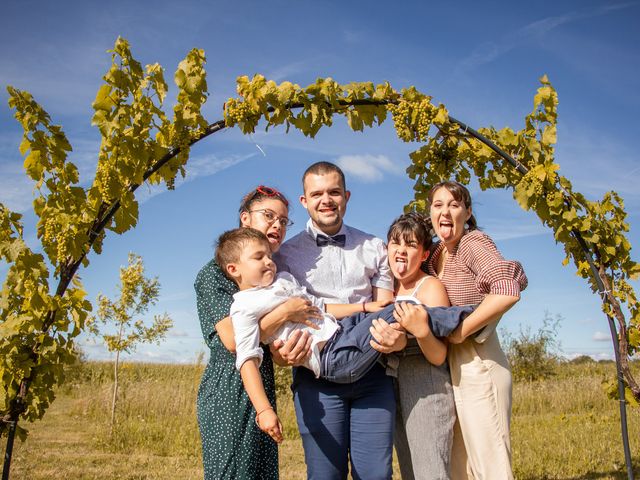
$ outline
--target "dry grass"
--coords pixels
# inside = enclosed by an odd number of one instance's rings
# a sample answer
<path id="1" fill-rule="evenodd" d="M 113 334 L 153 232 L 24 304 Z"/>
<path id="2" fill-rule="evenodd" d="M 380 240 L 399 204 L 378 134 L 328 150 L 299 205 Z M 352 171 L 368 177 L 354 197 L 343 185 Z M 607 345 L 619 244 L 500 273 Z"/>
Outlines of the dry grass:
<path id="1" fill-rule="evenodd" d="M 195 416 L 195 402 L 202 366 L 185 366 L 142 364 L 124 364 L 122 393 L 118 410 L 119 425 L 113 438 L 108 435 L 111 364 L 90 362 L 73 369 L 66 384 L 43 421 L 30 426 L 31 434 L 26 443 L 15 445 L 12 472 L 13 479 L 186 479 L 202 477 L 200 442 Z M 607 399 L 601 387 L 601 380 L 613 377 L 613 365 L 563 365 L 554 378 L 535 383 L 515 384 L 512 437 L 514 467 L 517 479 L 626 479 L 620 439 L 617 402 Z M 279 371 L 279 409 L 287 438 L 280 449 L 281 479 L 305 479 L 304 458 L 296 427 L 291 399 L 287 386 L 288 371 Z M 640 413 L 629 410 L 629 422 L 633 456 L 640 459 Z"/>

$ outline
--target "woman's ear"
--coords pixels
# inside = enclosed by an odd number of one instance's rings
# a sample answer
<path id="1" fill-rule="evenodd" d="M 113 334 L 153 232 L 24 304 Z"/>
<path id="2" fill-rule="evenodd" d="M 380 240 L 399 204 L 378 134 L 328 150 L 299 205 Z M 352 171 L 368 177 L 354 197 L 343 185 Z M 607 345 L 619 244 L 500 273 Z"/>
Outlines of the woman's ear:
<path id="1" fill-rule="evenodd" d="M 431 252 L 429 251 L 431 250 L 425 250 L 422 257 L 422 262 L 425 262 L 429 257 Z"/>
<path id="2" fill-rule="evenodd" d="M 242 227 L 249 227 L 251 226 L 250 221 L 251 220 L 250 213 L 247 211 L 242 211 L 240 214 L 240 222 Z"/>
<path id="3" fill-rule="evenodd" d="M 472 207 L 469 207 L 467 210 L 467 215 L 465 221 L 465 223 L 470 219 L 473 213 L 472 211 Z"/>

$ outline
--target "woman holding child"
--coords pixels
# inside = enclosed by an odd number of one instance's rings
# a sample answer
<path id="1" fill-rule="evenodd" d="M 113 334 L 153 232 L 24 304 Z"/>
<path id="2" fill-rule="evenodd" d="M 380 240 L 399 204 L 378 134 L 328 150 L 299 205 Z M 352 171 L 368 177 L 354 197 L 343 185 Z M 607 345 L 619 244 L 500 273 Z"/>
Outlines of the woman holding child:
<path id="1" fill-rule="evenodd" d="M 278 479 L 278 459 L 277 444 L 267 435 L 261 432 L 255 422 L 255 413 L 245 391 L 239 374 L 235 367 L 235 346 L 229 310 L 238 287 L 222 271 L 215 261 L 211 260 L 200 271 L 195 282 L 198 313 L 204 338 L 210 349 L 210 358 L 202 378 L 198 394 L 197 407 L 198 419 L 201 435 L 205 479 Z M 284 239 L 287 227 L 291 225 L 288 216 L 288 201 L 281 193 L 268 187 L 260 186 L 244 197 L 240 209 L 240 225 L 255 228 L 266 235 L 272 252 L 277 251 Z M 295 297 L 284 303 L 262 319 L 261 328 L 268 337 L 285 321 L 307 323 L 309 318 L 319 317 L 319 312 L 306 301 Z M 307 356 L 309 349 L 309 336 L 296 334 L 279 351 L 274 351 L 274 357 L 285 358 L 289 364 L 299 363 Z M 275 385 L 270 351 L 265 349 L 260 372 L 265 389 L 271 402 L 275 406 Z"/>
<path id="2" fill-rule="evenodd" d="M 430 215 L 434 231 L 440 240 L 429 259 L 428 265 L 429 273 L 438 277 L 444 283 L 451 305 L 480 304 L 448 338 L 449 344 L 448 358 L 459 426 L 454 435 L 452 478 L 513 479 L 510 460 L 511 375 L 509 365 L 495 332 L 495 323 L 520 299 L 520 292 L 527 287 L 527 279 L 519 262 L 504 260 L 491 239 L 479 230 L 472 212 L 470 192 L 458 182 L 445 181 L 433 186 L 429 193 Z"/>

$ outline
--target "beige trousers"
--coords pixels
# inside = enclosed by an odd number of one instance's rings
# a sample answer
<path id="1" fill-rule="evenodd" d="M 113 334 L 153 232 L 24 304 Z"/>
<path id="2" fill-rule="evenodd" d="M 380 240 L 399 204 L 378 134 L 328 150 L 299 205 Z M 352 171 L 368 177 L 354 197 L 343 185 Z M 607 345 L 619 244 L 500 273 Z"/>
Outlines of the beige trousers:
<path id="1" fill-rule="evenodd" d="M 500 345 L 497 335 L 494 331 L 484 343 L 478 344 L 471 337 L 460 344 L 450 344 L 448 358 L 458 419 L 454 433 L 452 456 L 452 480 L 458 480 L 470 478 L 477 480 L 513 480 L 511 465 L 510 429 L 512 383 L 510 370 L 507 359 Z"/>

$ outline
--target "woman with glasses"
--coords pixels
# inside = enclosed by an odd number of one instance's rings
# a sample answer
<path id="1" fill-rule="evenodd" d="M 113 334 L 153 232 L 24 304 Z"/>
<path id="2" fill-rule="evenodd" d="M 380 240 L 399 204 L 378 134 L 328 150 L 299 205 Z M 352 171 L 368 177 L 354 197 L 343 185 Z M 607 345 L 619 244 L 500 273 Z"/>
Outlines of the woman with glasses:
<path id="1" fill-rule="evenodd" d="M 278 459 L 277 444 L 266 434 L 260 431 L 255 422 L 256 413 L 243 387 L 242 380 L 235 366 L 235 344 L 229 310 L 238 288 L 234 282 L 225 276 L 215 260 L 210 260 L 198 274 L 195 283 L 198 314 L 204 338 L 210 350 L 210 358 L 202 378 L 197 398 L 197 412 L 202 444 L 202 450 L 205 479 L 278 479 Z M 272 253 L 276 252 L 285 238 L 287 228 L 293 224 L 288 217 L 288 201 L 278 190 L 261 185 L 244 196 L 239 211 L 239 223 L 241 227 L 252 227 L 267 235 Z M 300 365 L 308 355 L 311 341 L 307 333 L 295 333 L 284 345 L 276 343 L 272 353 L 266 348 L 260 370 L 264 386 L 271 403 L 275 406 L 275 387 L 272 357 L 281 364 Z M 292 298 L 260 320 L 261 338 L 269 338 L 283 322 L 291 321 L 310 324 L 309 318 L 320 318 L 320 312 L 307 301 L 299 298 Z"/>

